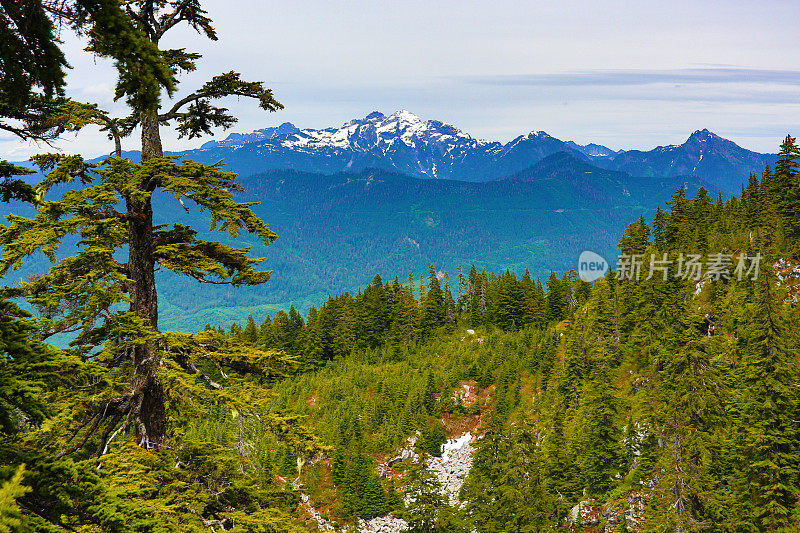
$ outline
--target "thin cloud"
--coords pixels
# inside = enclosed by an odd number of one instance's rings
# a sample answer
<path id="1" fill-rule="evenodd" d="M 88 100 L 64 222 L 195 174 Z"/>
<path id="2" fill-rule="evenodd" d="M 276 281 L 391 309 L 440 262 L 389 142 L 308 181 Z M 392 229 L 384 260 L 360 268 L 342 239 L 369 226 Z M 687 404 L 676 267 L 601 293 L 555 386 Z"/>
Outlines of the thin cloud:
<path id="1" fill-rule="evenodd" d="M 548 74 L 473 76 L 464 76 L 456 78 L 462 81 L 484 85 L 505 86 L 545 86 L 558 87 L 581 86 L 637 86 L 659 84 L 739 84 L 748 83 L 794 85 L 800 84 L 800 70 L 776 70 L 741 68 L 687 68 L 685 69 L 659 70 L 629 69 L 621 70 L 587 70 Z"/>

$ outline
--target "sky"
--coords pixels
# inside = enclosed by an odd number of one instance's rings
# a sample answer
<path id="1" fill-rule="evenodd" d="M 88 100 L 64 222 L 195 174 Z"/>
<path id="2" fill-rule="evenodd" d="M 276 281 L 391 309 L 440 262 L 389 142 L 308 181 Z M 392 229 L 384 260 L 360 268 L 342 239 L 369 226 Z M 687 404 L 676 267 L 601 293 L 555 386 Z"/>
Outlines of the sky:
<path id="1" fill-rule="evenodd" d="M 795 0 L 723 1 L 671 1 L 563 0 L 559 1 L 341 0 L 277 2 L 256 0 L 208 0 L 203 3 L 214 21 L 220 39 L 214 43 L 188 30 L 175 30 L 163 39 L 163 46 L 202 52 L 197 71 L 183 78 L 178 99 L 216 74 L 234 69 L 246 79 L 266 82 L 286 109 L 268 114 L 247 99 L 223 101 L 240 119 L 231 131 L 246 132 L 288 121 L 303 129 L 336 126 L 378 110 L 388 114 L 403 108 L 422 117 L 449 123 L 477 138 L 504 141 L 532 131 L 545 131 L 558 138 L 584 143 L 595 142 L 616 149 L 644 149 L 683 142 L 694 130 L 706 128 L 749 149 L 773 153 L 786 133 L 800 134 L 800 44 L 800 3 Z M 112 64 L 83 51 L 85 43 L 65 32 L 62 37 L 70 64 L 68 95 L 120 115 L 126 114 L 124 104 L 112 101 L 115 79 Z M 110 144 L 100 132 L 85 131 L 57 142 L 57 149 L 94 156 L 110 152 Z M 0 136 L 0 157 L 18 161 L 50 148 Z M 186 140 L 166 130 L 163 135 L 167 151 L 196 147 L 207 139 Z M 123 148 L 136 149 L 136 138 L 130 138 Z M 228 132 L 217 131 L 214 138 L 224 138 Z"/>

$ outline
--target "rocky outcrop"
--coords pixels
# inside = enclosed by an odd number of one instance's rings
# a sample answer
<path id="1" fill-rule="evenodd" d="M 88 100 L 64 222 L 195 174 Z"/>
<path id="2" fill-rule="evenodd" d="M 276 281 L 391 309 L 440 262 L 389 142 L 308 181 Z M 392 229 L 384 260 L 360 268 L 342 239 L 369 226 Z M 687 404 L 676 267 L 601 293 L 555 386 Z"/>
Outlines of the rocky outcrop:
<path id="1" fill-rule="evenodd" d="M 609 532 L 617 531 L 622 522 L 624 516 L 626 528 L 631 531 L 638 531 L 641 523 L 644 518 L 644 514 L 647 503 L 647 499 L 645 493 L 641 491 L 631 491 L 627 497 L 627 502 L 617 505 L 609 506 L 605 513 L 605 524 L 604 531 Z"/>
<path id="2" fill-rule="evenodd" d="M 324 517 L 322 515 L 310 502 L 310 498 L 306 493 L 301 493 L 300 507 L 303 512 L 302 516 L 306 519 L 316 523 L 317 527 L 320 531 L 327 531 L 331 532 L 336 530 L 332 523 Z"/>
<path id="3" fill-rule="evenodd" d="M 421 433 L 418 430 L 416 433 L 408 438 L 404 447 L 399 450 L 398 455 L 389 459 L 384 462 L 377 465 L 378 474 L 385 478 L 390 477 L 393 467 L 399 463 L 412 459 L 416 459 L 417 455 L 415 448 L 417 441 L 421 437 Z"/>
<path id="4" fill-rule="evenodd" d="M 458 494 L 471 467 L 475 450 L 473 444 L 476 438 L 469 432 L 459 438 L 449 440 L 443 446 L 444 450 L 441 458 L 431 457 L 428 463 L 428 468 L 433 471 L 442 486 L 443 493 L 448 496 L 450 505 L 461 505 Z"/>
<path id="5" fill-rule="evenodd" d="M 568 518 L 569 530 L 576 533 L 611 533 L 619 530 L 624 520 L 626 528 L 630 531 L 638 531 L 643 520 L 647 501 L 647 495 L 643 490 L 630 491 L 624 500 L 611 502 L 604 502 L 590 499 L 580 502 L 571 509 Z"/>
<path id="6" fill-rule="evenodd" d="M 449 440 L 444 444 L 442 457 L 433 457 L 429 459 L 427 466 L 434 474 L 442 485 L 442 493 L 447 496 L 451 505 L 461 505 L 458 494 L 471 467 L 474 451 L 473 443 L 478 439 L 469 432 L 461 437 Z M 367 521 L 359 519 L 358 526 L 358 531 L 365 533 L 399 533 L 405 530 L 407 523 L 403 520 L 390 514 L 384 517 L 377 517 Z M 408 439 L 405 445 L 396 456 L 378 465 L 378 471 L 385 477 L 389 477 L 392 472 L 392 466 L 404 461 L 417 458 L 417 453 L 413 450 L 421 433 L 417 432 Z M 310 519 L 315 521 L 320 531 L 335 531 L 333 525 L 311 506 L 307 495 L 303 494 L 301 498 L 301 505 Z"/>
<path id="7" fill-rule="evenodd" d="M 361 533 L 399 533 L 406 530 L 407 524 L 404 520 L 395 517 L 391 514 L 384 517 L 377 517 L 369 521 L 359 520 L 358 527 L 358 531 Z"/>
<path id="8" fill-rule="evenodd" d="M 461 505 L 458 494 L 471 467 L 474 451 L 473 444 L 476 439 L 471 433 L 467 433 L 460 438 L 448 440 L 443 446 L 443 453 L 441 458 L 434 457 L 430 458 L 427 466 L 435 475 L 441 484 L 443 494 L 448 497 L 450 505 Z M 390 514 L 385 517 L 378 517 L 368 521 L 359 520 L 359 531 L 369 533 L 399 533 L 405 530 L 407 522 Z M 395 458 L 386 462 L 389 463 L 402 456 L 408 446 Z M 409 457 L 417 455 L 412 451 L 406 453 Z"/>

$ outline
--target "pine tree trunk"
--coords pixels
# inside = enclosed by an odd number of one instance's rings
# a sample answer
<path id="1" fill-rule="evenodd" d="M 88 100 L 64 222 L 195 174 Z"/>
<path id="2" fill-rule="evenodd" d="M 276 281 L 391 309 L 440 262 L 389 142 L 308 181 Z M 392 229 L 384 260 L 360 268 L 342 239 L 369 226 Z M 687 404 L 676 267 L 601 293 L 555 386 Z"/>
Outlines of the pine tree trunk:
<path id="1" fill-rule="evenodd" d="M 131 215 L 129 222 L 129 256 L 128 267 L 133 284 L 131 290 L 131 310 L 154 331 L 158 331 L 158 315 L 153 235 L 153 212 L 149 196 L 145 199 L 126 197 L 127 212 Z M 135 371 L 132 386 L 136 394 L 133 413 L 138 442 L 145 447 L 159 447 L 165 438 L 166 421 L 163 386 L 156 375 L 161 363 L 156 344 L 150 342 L 133 346 L 133 360 Z M 141 113 L 142 139 L 142 162 L 163 155 L 156 111 Z M 140 183 L 139 188 L 146 191 L 154 191 L 155 183 Z"/>

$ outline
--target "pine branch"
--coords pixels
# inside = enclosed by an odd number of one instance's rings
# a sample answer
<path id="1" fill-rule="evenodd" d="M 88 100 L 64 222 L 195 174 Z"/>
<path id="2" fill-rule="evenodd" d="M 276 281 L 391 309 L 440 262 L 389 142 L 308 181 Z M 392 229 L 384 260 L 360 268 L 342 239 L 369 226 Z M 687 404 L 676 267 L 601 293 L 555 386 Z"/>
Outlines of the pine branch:
<path id="1" fill-rule="evenodd" d="M 135 394 L 131 392 L 109 399 L 102 408 L 97 411 L 92 418 L 93 422 L 90 427 L 84 434 L 80 441 L 74 445 L 57 453 L 55 458 L 59 459 L 76 452 L 81 449 L 86 445 L 90 438 L 97 434 L 101 427 L 110 419 L 102 435 L 100 445 L 95 455 L 101 456 L 109 443 L 108 436 L 117 426 L 124 416 L 128 418 L 132 408 L 132 404 Z M 113 435 L 116 436 L 117 432 Z"/>
<path id="2" fill-rule="evenodd" d="M 35 197 L 35 189 L 20 179 L 11 179 L 15 176 L 31 174 L 34 172 L 30 169 L 17 166 L 0 159 L 0 202 L 8 202 L 11 200 L 18 200 L 26 202 L 32 202 Z"/>
<path id="3" fill-rule="evenodd" d="M 109 132 L 109 136 L 114 140 L 115 146 L 115 152 L 114 150 L 115 157 L 122 157 L 121 134 L 116 121 L 112 119 L 102 112 L 96 109 L 93 113 L 93 117 L 105 124 L 105 129 Z"/>
<path id="4" fill-rule="evenodd" d="M 189 23 L 198 33 L 202 33 L 212 41 L 216 41 L 217 37 L 216 33 L 211 24 L 211 19 L 206 16 L 207 12 L 201 8 L 198 0 L 182 0 L 178 2 L 170 2 L 174 9 L 170 12 L 159 17 L 157 24 L 159 38 L 177 24 L 184 21 Z"/>
<path id="5" fill-rule="evenodd" d="M 222 127 L 226 129 L 233 125 L 236 121 L 235 117 L 227 114 L 227 109 L 213 106 L 208 101 L 229 96 L 238 96 L 258 99 L 260 108 L 272 112 L 283 109 L 283 105 L 276 101 L 271 90 L 264 87 L 263 82 L 246 82 L 240 79 L 240 74 L 232 71 L 214 77 L 197 91 L 177 101 L 166 113 L 159 115 L 159 121 L 166 123 L 174 119 L 179 121 L 178 129 L 180 136 L 197 137 L 204 133 L 211 134 L 212 127 Z M 188 112 L 179 112 L 186 104 L 190 104 Z"/>
<path id="6" fill-rule="evenodd" d="M 191 362 L 189 354 L 186 349 L 173 349 L 173 351 L 176 355 L 176 361 L 186 370 L 191 374 L 198 375 L 202 378 L 211 389 L 218 390 L 223 389 L 222 385 L 217 383 L 204 373 L 202 372 Z M 225 377 L 224 372 L 222 377 Z"/>
<path id="7" fill-rule="evenodd" d="M 183 20 L 184 10 L 193 0 L 183 0 L 177 4 L 177 5 L 173 11 L 167 14 L 163 15 L 159 18 L 159 27 L 162 33 L 162 34 L 170 29 Z"/>

